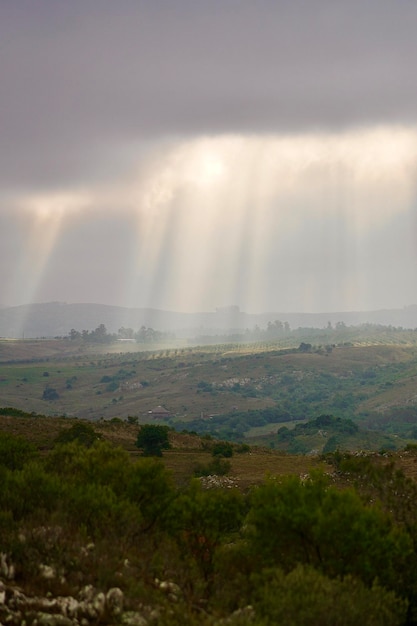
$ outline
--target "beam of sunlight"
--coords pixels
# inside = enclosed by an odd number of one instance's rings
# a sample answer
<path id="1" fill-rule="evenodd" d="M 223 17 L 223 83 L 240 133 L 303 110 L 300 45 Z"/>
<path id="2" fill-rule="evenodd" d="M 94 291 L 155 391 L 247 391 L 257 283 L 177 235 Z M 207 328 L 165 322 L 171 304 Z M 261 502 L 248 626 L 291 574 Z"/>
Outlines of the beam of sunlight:
<path id="1" fill-rule="evenodd" d="M 24 244 L 14 268 L 14 276 L 12 282 L 17 290 L 18 298 L 21 303 L 31 303 L 37 301 L 37 293 L 55 246 L 59 244 L 62 229 L 68 216 L 79 212 L 91 200 L 86 192 L 81 193 L 47 193 L 39 195 L 34 195 L 21 199 L 22 220 L 22 229 L 25 233 Z M 22 319 L 22 332 L 23 333 L 25 320 Z"/>
<path id="2" fill-rule="evenodd" d="M 416 267 L 415 222 L 415 177 L 417 161 L 417 128 L 382 127 L 331 134 L 315 133 L 300 135 L 229 135 L 193 138 L 154 146 L 147 160 L 142 157 L 139 166 L 119 178 L 83 191 L 64 190 L 21 198 L 23 228 L 27 231 L 27 245 L 20 255 L 13 280 L 18 285 L 22 303 L 35 300 L 53 252 L 59 253 L 61 239 L 70 220 L 81 229 L 87 213 L 96 220 L 98 237 L 105 215 L 111 214 L 115 220 L 135 220 L 135 235 L 114 261 L 116 275 L 126 291 L 116 304 L 193 311 L 237 304 L 249 311 L 337 310 L 388 304 L 387 294 L 390 288 L 399 297 L 406 297 L 409 268 L 399 280 L 401 268 Z M 401 238 L 401 250 L 394 251 L 390 242 L 394 237 Z M 385 275 L 391 281 L 384 286 L 381 277 Z M 386 254 L 386 245 L 391 246 L 391 255 Z M 109 254 L 114 245 L 108 240 Z M 91 241 L 91 256 L 96 252 Z M 110 289 L 107 300 L 112 303 Z"/>
<path id="3" fill-rule="evenodd" d="M 416 162 L 417 130 L 402 128 L 377 128 L 338 135 L 276 136 L 227 136 L 197 139 L 182 143 L 161 155 L 152 168 L 139 178 L 136 205 L 138 212 L 138 253 L 136 264 L 152 276 L 145 299 L 163 307 L 173 302 L 177 308 L 191 309 L 236 303 L 252 309 L 277 306 L 317 308 L 320 299 L 338 308 L 366 299 L 366 291 L 372 288 L 366 249 L 371 234 L 386 229 L 392 220 L 399 220 L 409 211 L 414 194 L 414 177 Z"/>

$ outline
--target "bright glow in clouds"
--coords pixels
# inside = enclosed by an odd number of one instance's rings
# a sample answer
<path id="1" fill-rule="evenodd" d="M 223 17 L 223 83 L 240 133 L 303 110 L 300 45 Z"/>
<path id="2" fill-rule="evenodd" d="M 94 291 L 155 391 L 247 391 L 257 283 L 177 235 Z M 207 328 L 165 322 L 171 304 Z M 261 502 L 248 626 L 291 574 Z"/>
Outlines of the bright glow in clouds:
<path id="1" fill-rule="evenodd" d="M 213 310 L 217 305 L 238 304 L 246 311 L 321 311 L 393 307 L 412 303 L 417 299 L 413 281 L 410 293 L 410 278 L 416 271 L 415 213 L 417 128 L 383 128 L 336 134 L 317 134 L 289 136 L 220 136 L 197 138 L 157 148 L 137 173 L 81 193 L 63 190 L 59 195 L 47 194 L 15 199 L 30 216 L 28 239 L 14 278 L 27 291 L 12 289 L 22 302 L 46 300 L 87 301 L 76 285 L 87 279 L 91 285 L 89 300 L 131 306 L 151 306 L 175 310 Z M 68 250 L 69 230 L 80 240 L 86 220 L 95 220 L 97 237 L 101 237 L 101 222 L 108 216 L 136 220 L 136 236 L 125 247 L 123 256 L 113 260 L 116 277 L 123 277 L 126 293 L 113 301 L 111 283 L 107 291 L 94 290 L 94 278 L 84 266 L 84 279 L 80 274 L 66 290 L 59 286 L 59 268 L 71 262 L 60 250 Z M 53 255 L 57 274 L 47 264 Z M 95 253 L 95 241 L 90 242 L 92 258 Z M 102 259 L 103 272 L 108 266 L 108 259 Z M 114 243 L 108 240 L 109 257 Z M 48 269 L 48 281 L 41 279 Z"/>
<path id="2" fill-rule="evenodd" d="M 84 193 L 47 193 L 40 195 L 33 195 L 21 199 L 20 203 L 23 211 L 22 220 L 22 225 L 27 234 L 25 245 L 20 254 L 19 262 L 14 267 L 15 273 L 13 281 L 23 302 L 32 302 L 36 295 L 38 284 L 41 280 L 55 245 L 59 245 L 59 240 L 67 219 L 87 206 L 89 201 L 88 194 Z"/>

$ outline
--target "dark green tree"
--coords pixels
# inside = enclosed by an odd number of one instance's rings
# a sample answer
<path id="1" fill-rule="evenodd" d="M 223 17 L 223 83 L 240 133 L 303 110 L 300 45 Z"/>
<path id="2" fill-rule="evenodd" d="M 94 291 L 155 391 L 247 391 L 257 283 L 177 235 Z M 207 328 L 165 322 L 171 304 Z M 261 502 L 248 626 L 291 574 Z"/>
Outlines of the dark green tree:
<path id="1" fill-rule="evenodd" d="M 169 430 L 167 426 L 149 424 L 141 426 L 136 442 L 136 446 L 142 450 L 144 456 L 162 456 L 162 450 L 170 448 L 169 438 L 168 436 Z"/>
<path id="2" fill-rule="evenodd" d="M 175 539 L 179 546 L 183 561 L 187 560 L 187 565 L 189 572 L 191 585 L 195 584 L 199 576 L 203 577 L 204 585 L 212 586 L 215 569 L 215 556 L 220 547 L 230 542 L 237 537 L 244 517 L 245 503 L 243 496 L 238 490 L 210 489 L 204 490 L 199 481 L 194 480 L 187 491 L 182 494 L 172 503 L 172 531 Z"/>
<path id="3" fill-rule="evenodd" d="M 24 438 L 1 432 L 0 435 L 0 465 L 4 466 L 11 470 L 21 469 L 25 464 L 37 455 L 36 448 Z"/>
<path id="4" fill-rule="evenodd" d="M 66 444 L 74 441 L 86 447 L 90 447 L 102 437 L 96 432 L 91 424 L 82 422 L 78 422 L 67 429 L 61 431 L 55 440 L 55 443 L 60 444 Z"/>
<path id="5" fill-rule="evenodd" d="M 361 581 L 348 576 L 342 579 L 330 579 L 311 567 L 299 565 L 287 575 L 279 569 L 266 570 L 260 578 L 253 577 L 254 597 L 252 601 L 257 615 L 262 618 L 262 624 L 269 626 L 284 624 L 288 626 L 354 626 L 358 624 L 365 626 L 399 626 L 405 623 L 407 606 L 407 602 L 397 597 L 394 593 L 375 584 L 370 588 L 365 586 Z"/>
<path id="6" fill-rule="evenodd" d="M 229 458 L 233 456 L 233 447 L 231 443 L 229 442 L 224 441 L 220 441 L 220 442 L 214 444 L 212 448 L 212 456 L 217 457 L 224 457 Z"/>
<path id="7" fill-rule="evenodd" d="M 267 566 L 279 566 L 288 572 L 299 563 L 310 565 L 331 578 L 351 575 L 360 579 L 367 585 L 371 585 L 377 578 L 382 585 L 397 590 L 404 587 L 408 559 L 412 553 L 411 539 L 405 531 L 394 524 L 392 518 L 376 506 L 366 506 L 356 491 L 349 489 L 340 490 L 328 484 L 326 477 L 319 474 L 302 482 L 298 477 L 288 477 L 280 481 L 271 479 L 253 493 L 251 510 L 248 517 L 248 531 L 253 553 L 257 555 L 257 560 Z"/>
<path id="8" fill-rule="evenodd" d="M 56 400 L 60 397 L 58 393 L 54 388 L 47 386 L 46 386 L 43 392 L 42 397 L 43 400 L 52 401 Z"/>

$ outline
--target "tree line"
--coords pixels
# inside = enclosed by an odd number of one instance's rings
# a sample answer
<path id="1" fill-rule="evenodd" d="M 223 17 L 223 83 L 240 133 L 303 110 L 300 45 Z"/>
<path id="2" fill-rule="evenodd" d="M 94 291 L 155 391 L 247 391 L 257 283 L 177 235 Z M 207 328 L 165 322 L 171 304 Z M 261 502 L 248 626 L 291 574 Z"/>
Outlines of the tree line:
<path id="1" fill-rule="evenodd" d="M 156 343 L 175 338 L 175 336 L 171 333 L 159 331 L 149 327 L 142 325 L 139 330 L 135 331 L 131 328 L 120 327 L 117 333 L 109 333 L 105 325 L 101 324 L 95 329 L 90 331 L 86 330 L 79 331 L 75 329 L 71 329 L 67 337 L 70 341 L 81 343 L 104 344 L 119 341 L 133 341 L 139 343 Z"/>

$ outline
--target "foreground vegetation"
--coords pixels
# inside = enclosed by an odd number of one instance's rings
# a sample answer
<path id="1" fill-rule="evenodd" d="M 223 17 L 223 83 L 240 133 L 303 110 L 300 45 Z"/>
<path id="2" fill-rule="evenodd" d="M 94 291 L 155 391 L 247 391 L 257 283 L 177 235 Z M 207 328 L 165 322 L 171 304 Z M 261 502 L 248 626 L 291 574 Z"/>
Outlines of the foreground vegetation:
<path id="1" fill-rule="evenodd" d="M 239 481 L 229 478 L 210 480 L 174 475 L 167 468 L 169 456 L 182 441 L 170 430 L 171 450 L 164 451 L 161 459 L 139 455 L 140 429 L 130 424 L 136 435 L 135 454 L 111 443 L 99 429 L 79 422 L 71 422 L 40 448 L 26 438 L 5 432 L 0 432 L 0 576 L 6 586 L 6 601 L 17 586 L 45 607 L 39 598 L 48 594 L 51 614 L 57 605 L 50 598 L 78 598 L 89 585 L 109 597 L 109 590 L 119 589 L 124 598 L 124 609 L 112 613 L 109 605 L 85 623 L 137 623 L 206 625 L 231 623 L 264 626 L 282 623 L 296 625 L 390 625 L 417 624 L 417 484 L 403 473 L 389 457 L 377 455 L 356 456 L 337 452 L 326 456 L 308 473 L 299 474 L 300 464 L 292 475 L 271 476 L 249 487 L 238 488 Z M 66 622 L 38 616 L 32 603 L 29 611 L 21 599 L 20 612 L 0 601 L 0 621 L 11 623 L 77 624 L 75 618 Z M 210 457 L 245 458 L 249 464 L 258 452 L 196 438 L 194 445 Z M 414 447 L 401 454 L 414 462 Z M 8 416 L 9 425 L 20 418 Z M 126 426 L 114 424 L 114 432 Z"/>
<path id="2" fill-rule="evenodd" d="M 88 337 L 50 342 L 2 342 L 0 350 L 0 623 L 34 626 L 76 626 L 80 624 L 181 625 L 247 624 L 266 625 L 386 625 L 417 624 L 417 499 L 416 404 L 417 350 L 414 331 L 386 330 L 360 337 L 350 329 L 339 328 L 298 335 L 298 347 L 276 342 L 130 352 L 115 350 Z M 350 340 L 332 344 L 322 342 L 325 332 L 344 335 Z M 161 404 L 169 411 L 157 420 L 149 411 Z"/>

